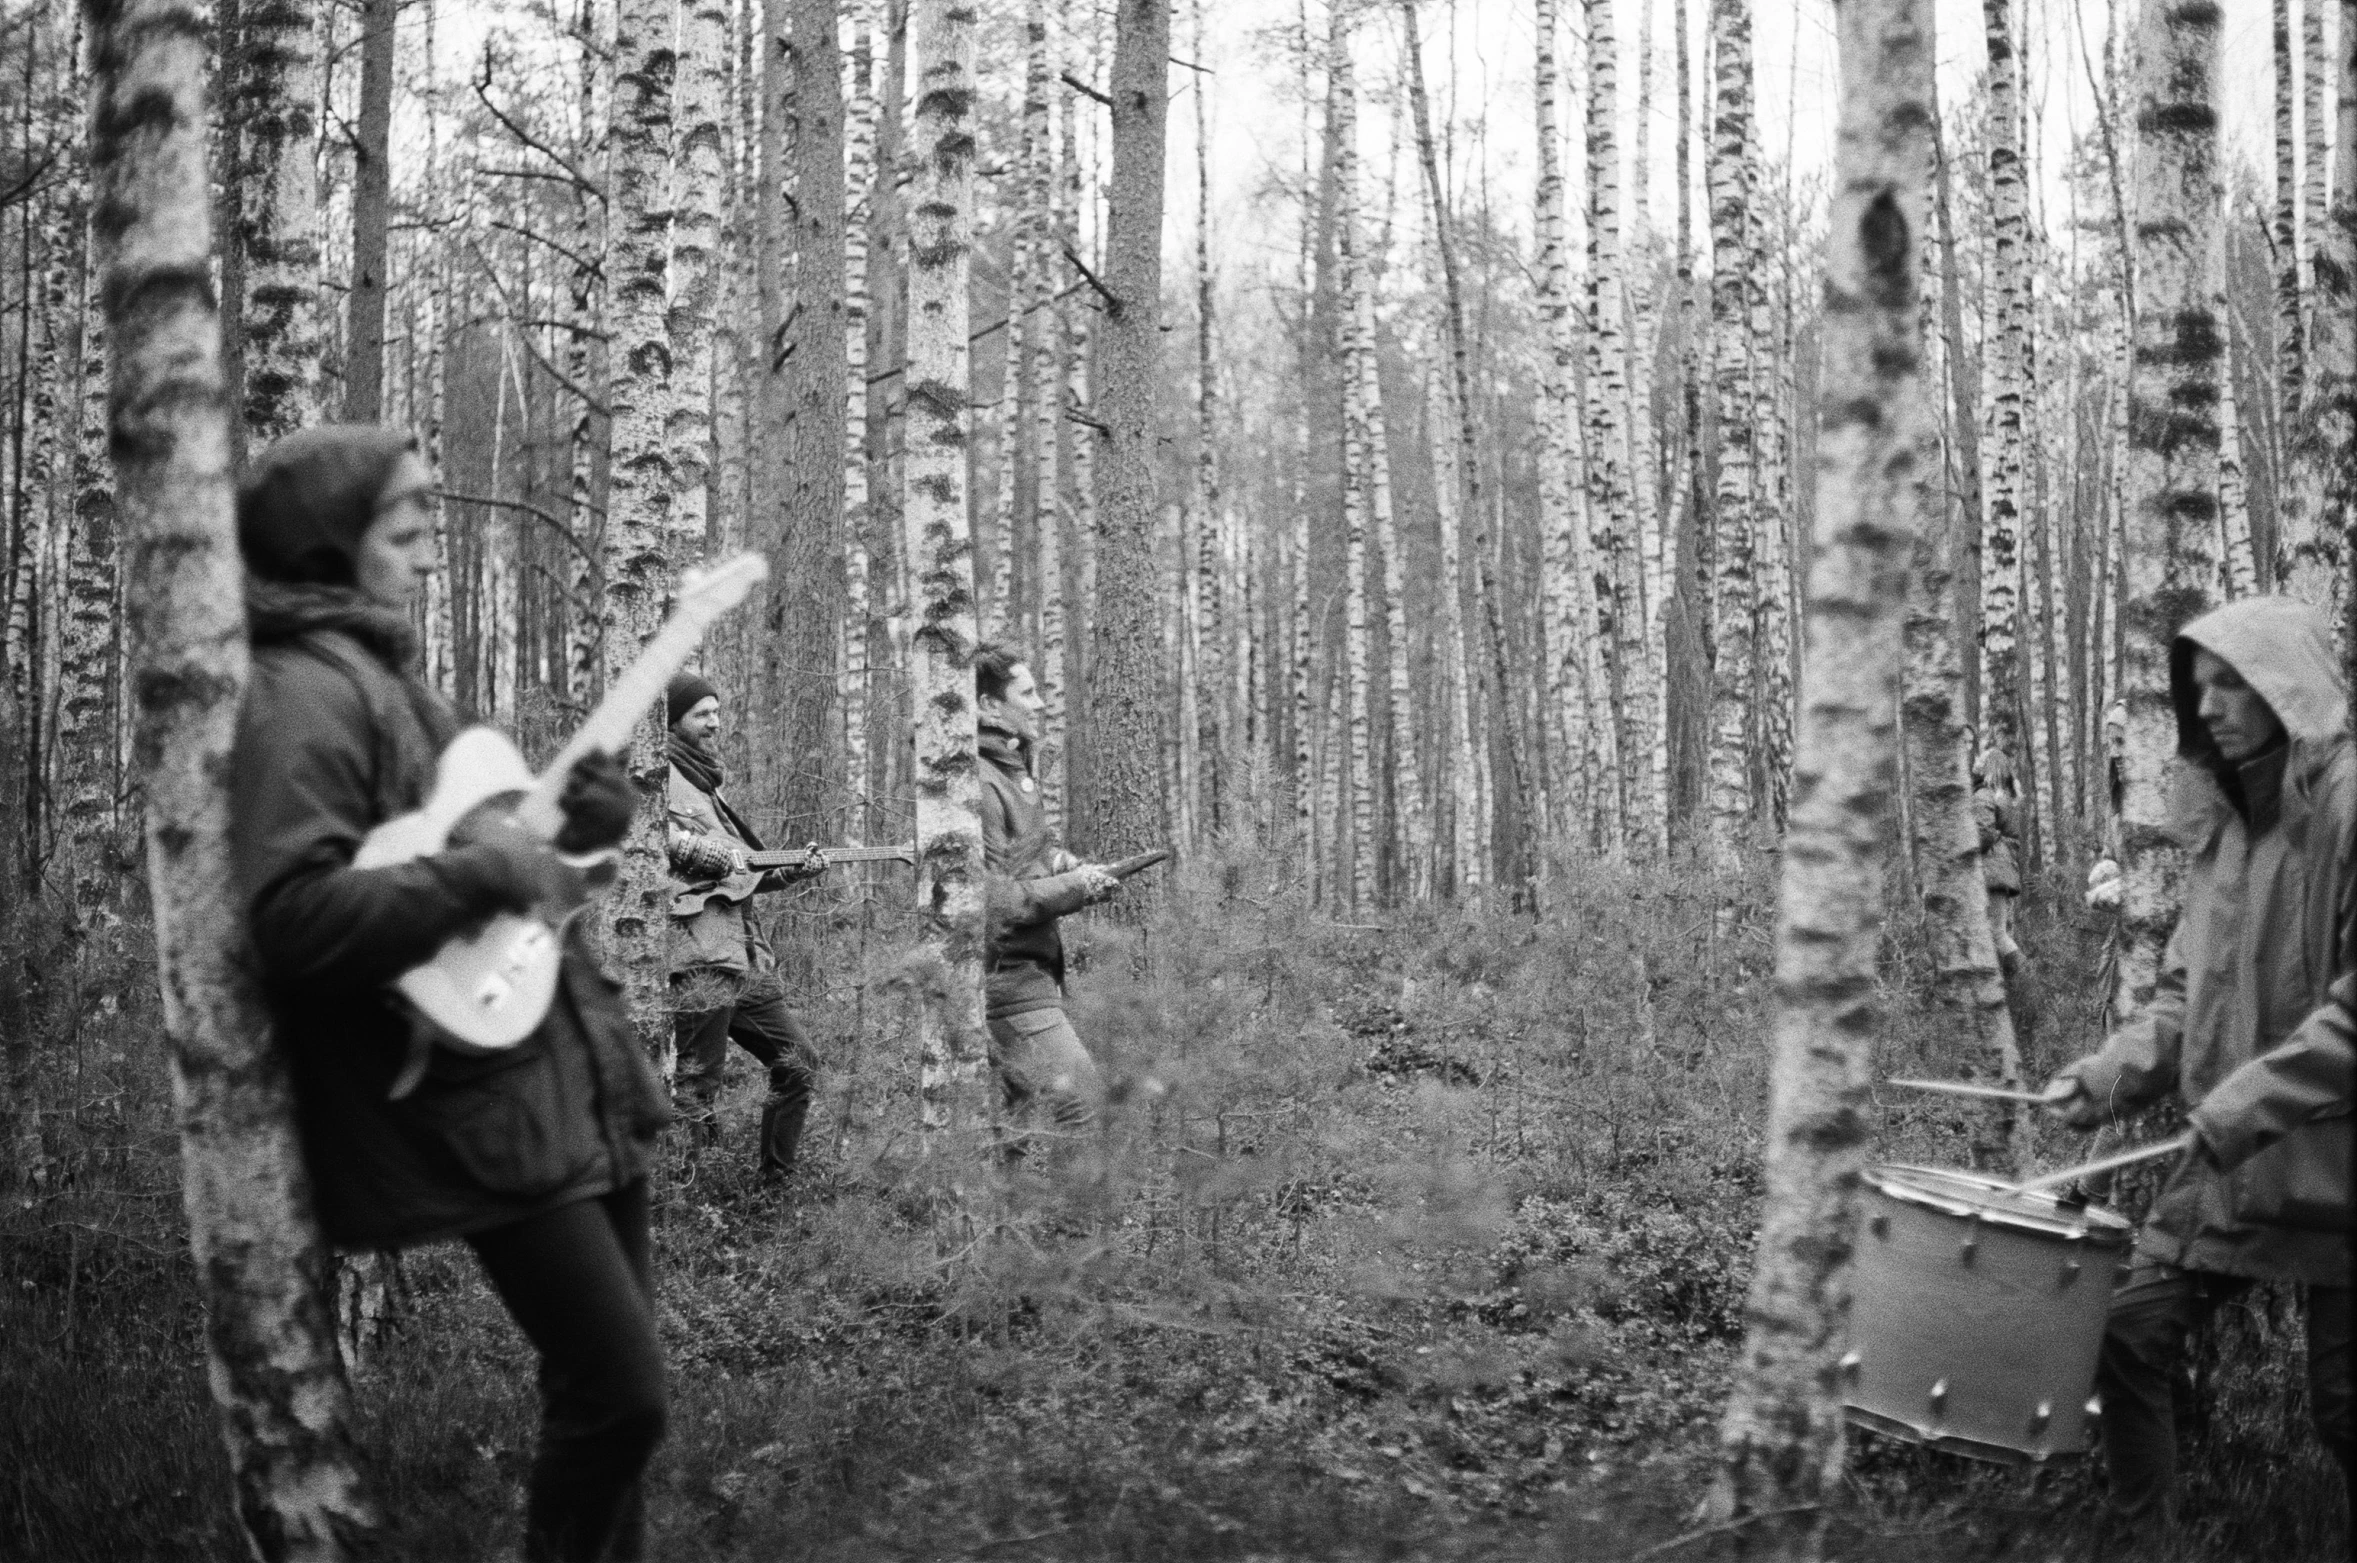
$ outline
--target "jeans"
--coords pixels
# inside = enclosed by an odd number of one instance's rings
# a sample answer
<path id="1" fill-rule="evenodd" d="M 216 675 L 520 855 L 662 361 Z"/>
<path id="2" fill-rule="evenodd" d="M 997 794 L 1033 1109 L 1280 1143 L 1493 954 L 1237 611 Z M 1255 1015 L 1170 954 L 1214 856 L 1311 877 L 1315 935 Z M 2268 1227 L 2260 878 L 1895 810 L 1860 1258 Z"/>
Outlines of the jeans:
<path id="1" fill-rule="evenodd" d="M 716 1104 L 730 1040 L 750 1053 L 767 1071 L 768 1091 L 760 1124 L 759 1165 L 763 1179 L 782 1178 L 793 1170 L 814 1087 L 817 1060 L 799 1024 L 772 978 L 738 979 L 732 1003 L 674 1013 L 681 1114 L 693 1131 L 708 1139 L 717 1133 Z M 712 976 L 700 973 L 689 993 L 703 993 Z"/>
<path id="2" fill-rule="evenodd" d="M 2102 1405 L 2102 1439 L 2115 1516 L 2134 1525 L 2166 1521 L 2173 1498 L 2177 1460 L 2173 1399 L 2190 1333 L 2205 1317 L 2255 1284 L 2245 1278 L 2181 1269 L 2140 1259 L 2114 1294 L 2096 1379 Z M 2302 1289 L 2312 1421 L 2320 1439 L 2347 1472 L 2351 1459 L 2351 1288 L 2310 1286 Z"/>
<path id="3" fill-rule="evenodd" d="M 529 1476 L 524 1557 L 531 1563 L 631 1563 L 644 1557 L 644 1514 L 640 1477 L 666 1425 L 665 1371 L 655 1326 L 645 1183 L 638 1182 L 600 1198 L 584 1199 L 525 1220 L 474 1234 L 467 1239 L 506 1308 L 539 1353 L 540 1443 Z"/>
<path id="4" fill-rule="evenodd" d="M 1020 1153 L 1031 1140 L 1050 1137 L 1078 1142 L 1097 1126 L 1104 1099 L 1104 1088 L 1098 1068 L 1058 1005 L 989 1019 L 992 1058 L 1010 1127 L 1010 1150 Z"/>

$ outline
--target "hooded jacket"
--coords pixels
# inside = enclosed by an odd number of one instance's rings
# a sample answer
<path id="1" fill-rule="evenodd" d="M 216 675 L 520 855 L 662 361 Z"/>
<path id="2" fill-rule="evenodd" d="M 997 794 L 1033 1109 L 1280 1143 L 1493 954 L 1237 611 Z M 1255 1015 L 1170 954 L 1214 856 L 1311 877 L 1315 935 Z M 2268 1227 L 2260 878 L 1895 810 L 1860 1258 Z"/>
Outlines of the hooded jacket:
<path id="1" fill-rule="evenodd" d="M 319 582 L 339 569 L 306 547 L 301 581 L 257 579 L 248 588 L 253 657 L 233 759 L 232 857 L 258 975 L 294 1088 L 297 1121 L 323 1230 L 340 1247 L 393 1247 L 486 1229 L 622 1186 L 644 1174 L 647 1141 L 668 1115 L 618 997 L 577 932 L 568 935 L 559 991 L 546 1020 L 523 1044 L 501 1053 L 473 1057 L 437 1046 L 414 1091 L 392 1098 L 418 1024 L 386 986 L 460 929 L 525 898 L 498 850 L 465 846 L 406 863 L 357 871 L 350 864 L 361 839 L 377 824 L 417 807 L 431 788 L 435 758 L 459 724 L 449 705 L 405 673 L 414 645 L 405 619 L 347 587 Z M 325 503 L 373 504 L 373 496 L 337 479 L 308 488 L 277 466 L 280 481 Z M 350 517 L 330 517 L 317 536 L 358 538 Z M 276 556 L 248 547 L 248 563 L 269 569 Z"/>
<path id="2" fill-rule="evenodd" d="M 977 731 L 983 789 L 980 806 L 986 872 L 985 923 L 988 1016 L 999 1018 L 1060 1005 L 1065 963 L 1057 920 L 1085 905 L 1089 881 L 1079 860 L 1054 842 L 1034 772 L 1031 744 L 1010 729 L 984 716 Z"/>
<path id="3" fill-rule="evenodd" d="M 2351 842 L 2357 835 L 2357 773 L 2329 631 L 2317 610 L 2289 599 L 2261 598 L 2232 603 L 2189 624 L 2171 648 L 2172 694 L 2179 729 L 2178 823 L 2188 855 L 2181 915 L 2166 948 L 2154 999 L 2097 1053 L 2063 1070 L 2115 1115 L 2130 1113 L 2172 1094 L 2193 1108 L 2238 1069 L 2282 1043 L 2325 1001 L 2357 901 Z M 2349 1285 L 2350 1133 L 2344 1118 L 2302 1123 L 2230 1170 L 2191 1161 L 2163 1188 L 2138 1242 L 2163 1263 L 2257 1279 Z M 2200 719 L 2191 665 L 2199 648 L 2227 662 L 2265 700 L 2285 729 L 2285 743 L 2238 766 L 2225 762 Z"/>

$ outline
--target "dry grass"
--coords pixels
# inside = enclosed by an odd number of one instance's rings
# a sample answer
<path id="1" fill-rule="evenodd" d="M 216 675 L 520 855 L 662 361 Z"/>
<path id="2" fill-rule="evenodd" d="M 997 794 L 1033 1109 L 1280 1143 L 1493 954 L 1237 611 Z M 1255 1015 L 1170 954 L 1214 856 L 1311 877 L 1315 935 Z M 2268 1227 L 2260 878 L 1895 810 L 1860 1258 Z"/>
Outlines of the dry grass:
<path id="1" fill-rule="evenodd" d="M 1709 885 L 1685 874 L 1564 876 L 1547 923 L 1436 910 L 1392 915 L 1379 930 L 1335 925 L 1243 858 L 1191 865 L 1153 918 L 1081 928 L 1074 1020 L 1108 1065 L 1117 1104 L 1107 1167 L 997 1187 L 952 1147 L 919 1153 L 898 959 L 872 920 L 809 909 L 795 924 L 826 951 L 804 1012 L 832 1065 L 812 1125 L 813 1167 L 783 1202 L 751 1188 L 748 1144 L 761 1086 L 748 1069 L 730 1090 L 725 1154 L 661 1169 L 657 1229 L 675 1422 L 653 1478 L 665 1558 L 1625 1558 L 1688 1527 L 1742 1308 L 1765 1064 L 1767 927 L 1715 931 Z M 82 1034 L 79 1076 L 61 1034 L 48 1042 L 51 1176 L 0 1210 L 0 1391 L 21 1413 L 0 1420 L 0 1557 L 236 1557 L 196 1350 L 196 1314 L 179 1236 L 160 1048 L 130 943 L 85 961 L 118 1013 Z M 490 1558 L 514 1541 L 515 1490 L 532 1441 L 528 1354 L 460 1252 L 413 1255 L 414 1317 L 360 1396 L 375 1485 L 399 1523 L 396 1556 Z M 2337 1558 L 2346 1533 L 2323 1459 L 2304 1434 L 2295 1343 L 2238 1315 L 2216 1334 L 2214 1412 L 2191 1444 L 2182 1560 Z M 2097 1491 L 2079 1462 L 2013 1474 L 1864 1440 L 1832 1539 L 1838 1557 L 1937 1559 L 2088 1557 Z M 2023 932 L 2038 968 L 2022 989 L 2026 1045 L 2039 1072 L 2092 1040 L 2082 992 L 2093 931 L 2032 913 Z M 1887 1070 L 1961 1073 L 1956 1029 L 1909 998 L 1920 959 L 1908 928 L 1891 939 Z M 1892 1099 L 1880 1127 L 1892 1158 L 1963 1164 L 1978 1125 L 1974 1108 Z"/>

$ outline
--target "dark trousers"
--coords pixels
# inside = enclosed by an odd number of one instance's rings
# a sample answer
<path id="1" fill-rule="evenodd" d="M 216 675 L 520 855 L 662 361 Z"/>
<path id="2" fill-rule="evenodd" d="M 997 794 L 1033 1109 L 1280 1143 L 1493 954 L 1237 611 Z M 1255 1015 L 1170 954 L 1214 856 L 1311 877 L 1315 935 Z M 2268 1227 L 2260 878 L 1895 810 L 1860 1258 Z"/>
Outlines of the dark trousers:
<path id="1" fill-rule="evenodd" d="M 782 1177 L 793 1170 L 815 1083 L 815 1056 L 797 1020 L 773 980 L 763 978 L 739 985 L 732 1003 L 675 1012 L 675 1035 L 678 1057 L 677 1084 L 681 1113 L 693 1132 L 708 1138 L 717 1133 L 716 1103 L 721 1087 L 728 1046 L 732 1039 L 767 1070 L 768 1090 L 760 1125 L 759 1164 L 763 1178 Z M 710 976 L 699 973 L 694 986 L 679 984 L 683 993 L 701 993 Z"/>
<path id="2" fill-rule="evenodd" d="M 2097 1372 L 2104 1454 L 2111 1484 L 2111 1505 L 2118 1518 L 2138 1525 L 2165 1521 L 2173 1498 L 2176 1463 L 2174 1398 L 2191 1332 L 2218 1307 L 2240 1295 L 2254 1283 L 2239 1277 L 2181 1269 L 2140 1259 L 2114 1296 Z M 2351 1288 L 2308 1286 L 2301 1297 L 2308 1344 L 2308 1373 L 2312 1421 L 2319 1437 L 2347 1473 L 2351 1458 Z"/>
<path id="3" fill-rule="evenodd" d="M 467 1238 L 497 1293 L 538 1353 L 542 1413 L 539 1445 L 530 1474 L 524 1557 L 532 1563 L 629 1563 L 644 1556 L 644 1510 L 639 1477 L 665 1430 L 665 1371 L 655 1327 L 646 1187 L 642 1180 L 601 1198 L 587 1199 Z"/>

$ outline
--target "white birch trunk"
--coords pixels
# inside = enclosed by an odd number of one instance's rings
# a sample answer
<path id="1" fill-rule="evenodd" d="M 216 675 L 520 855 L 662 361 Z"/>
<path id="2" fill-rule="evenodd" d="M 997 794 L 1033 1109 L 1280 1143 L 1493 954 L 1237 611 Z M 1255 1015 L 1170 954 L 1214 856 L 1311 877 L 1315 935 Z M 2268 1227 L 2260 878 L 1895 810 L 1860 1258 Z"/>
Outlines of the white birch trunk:
<path id="1" fill-rule="evenodd" d="M 206 27 L 189 0 L 129 0 L 92 8 L 94 237 L 115 357 L 109 404 L 128 568 L 127 631 L 138 769 L 146 782 L 148 862 L 166 1029 L 171 1041 L 192 1254 L 205 1297 L 208 1370 L 237 1488 L 238 1517 L 257 1556 L 297 1563 L 332 1563 L 366 1547 L 376 1519 L 360 1492 L 350 1441 L 350 1407 L 321 1290 L 324 1261 L 295 1130 L 291 1088 L 244 959 L 230 857 L 228 776 L 247 659 L 230 464 L 229 418 L 212 293 L 205 117 Z"/>
<path id="2" fill-rule="evenodd" d="M 1982 710 L 1987 743 L 2005 749 L 2021 767 L 2029 763 L 2018 636 L 2021 530 L 2027 478 L 2025 417 L 2031 402 L 2029 225 L 2023 157 L 2022 71 L 2010 0 L 1982 0 L 1989 71 L 1988 150 L 1992 213 L 1990 277 L 1991 300 L 1984 380 L 1989 432 L 1982 549 Z"/>
<path id="3" fill-rule="evenodd" d="M 1929 0 L 1850 0 L 1838 11 L 1843 75 L 1825 291 L 1826 414 L 1817 472 L 1817 550 L 1810 580 L 1806 689 L 1778 913 L 1776 1050 L 1771 1072 L 1762 1223 L 1746 1312 L 1749 1325 L 1725 1419 L 1713 1518 L 1759 1517 L 1752 1537 L 1789 1555 L 1813 1555 L 1824 1521 L 1819 1499 L 1840 1475 L 1842 1411 L 1837 1361 L 1847 1329 L 1849 1264 L 1858 1179 L 1867 1158 L 1884 828 L 1898 777 L 1896 721 L 1908 545 L 1931 455 L 1917 301 L 1930 143 L 1931 21 Z"/>
<path id="4" fill-rule="evenodd" d="M 323 281 L 320 213 L 317 204 L 318 111 L 323 98 L 317 15 L 308 6 L 278 4 L 241 7 L 231 99 L 239 104 L 240 164 L 232 184 L 242 271 L 243 410 L 249 450 L 258 452 L 269 440 L 320 421 L 324 407 L 320 369 Z"/>
<path id="5" fill-rule="evenodd" d="M 1718 472 L 1712 528 L 1715 570 L 1712 591 L 1715 637 L 1707 788 L 1711 860 L 1722 873 L 1737 868 L 1751 826 L 1748 723 L 1755 679 L 1750 628 L 1756 615 L 1753 567 L 1754 436 L 1747 392 L 1751 369 L 1744 294 L 1745 269 L 1761 264 L 1750 239 L 1752 143 L 1750 0 L 1712 0 L 1713 118 L 1708 169 L 1712 255 L 1712 370 L 1718 411 Z"/>
<path id="6" fill-rule="evenodd" d="M 1536 291 L 1544 338 L 1536 347 L 1542 359 L 1537 527 L 1540 535 L 1544 717 L 1540 730 L 1547 762 L 1543 767 L 1557 820 L 1575 822 L 1584 837 L 1590 820 L 1591 779 L 1600 774 L 1587 753 L 1590 691 L 1585 675 L 1585 653 L 1593 644 L 1581 611 L 1581 571 L 1586 567 L 1572 482 L 1574 470 L 1573 337 L 1561 149 L 1557 126 L 1557 0 L 1537 0 L 1535 85 L 1538 155 Z"/>
<path id="7" fill-rule="evenodd" d="M 971 654 L 975 641 L 971 540 L 966 480 L 969 388 L 968 299 L 973 189 L 975 13 L 955 0 L 913 0 L 910 12 L 916 81 L 911 146 L 916 175 L 911 193 L 907 377 L 911 408 L 905 498 L 912 528 L 921 541 L 918 623 L 914 632 L 918 870 L 917 897 L 926 963 L 920 1033 L 920 1112 L 928 1133 L 978 1126 L 976 1095 L 986 1042 L 982 1003 L 983 867 Z"/>
<path id="8" fill-rule="evenodd" d="M 1369 494 L 1368 424 L 1365 380 L 1361 364 L 1362 332 L 1371 326 L 1371 310 L 1362 312 L 1360 294 L 1365 285 L 1359 212 L 1355 86 L 1350 52 L 1349 7 L 1334 8 L 1328 62 L 1335 157 L 1335 225 L 1343 325 L 1341 331 L 1343 482 L 1346 575 L 1345 652 L 1349 746 L 1349 910 L 1373 905 L 1377 894 L 1366 559 Z"/>
<path id="9" fill-rule="evenodd" d="M 1633 797 L 1623 767 L 1623 751 L 1636 752 L 1643 728 L 1630 688 L 1632 677 L 1641 686 L 1644 654 L 1642 608 L 1630 586 L 1629 554 L 1633 548 L 1623 265 L 1620 248 L 1620 190 L 1616 40 L 1611 0 L 1585 0 L 1589 70 L 1586 128 L 1589 262 L 1586 400 L 1586 492 L 1592 588 L 1590 689 L 1599 845 L 1611 856 L 1624 852 Z"/>
<path id="10" fill-rule="evenodd" d="M 854 840 L 866 841 L 876 821 L 876 787 L 871 768 L 869 643 L 873 619 L 868 451 L 869 227 L 874 215 L 873 189 L 876 179 L 872 20 L 870 0 L 851 0 L 850 90 L 846 120 L 845 285 L 846 412 L 844 430 L 844 517 L 845 594 L 840 693 L 846 761 L 845 778 Z"/>

